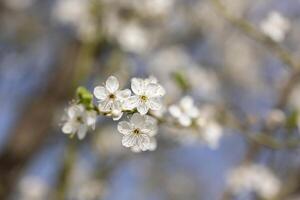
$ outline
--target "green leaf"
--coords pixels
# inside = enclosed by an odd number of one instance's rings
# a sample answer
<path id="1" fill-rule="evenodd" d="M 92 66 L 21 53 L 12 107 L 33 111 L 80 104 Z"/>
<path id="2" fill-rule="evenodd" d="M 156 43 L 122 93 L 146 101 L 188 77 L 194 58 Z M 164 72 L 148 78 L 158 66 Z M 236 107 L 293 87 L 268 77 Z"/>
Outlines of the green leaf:
<path id="1" fill-rule="evenodd" d="M 190 89 L 191 87 L 186 76 L 184 72 L 180 71 L 176 71 L 172 73 L 172 77 L 176 84 L 184 91 L 186 91 Z"/>
<path id="2" fill-rule="evenodd" d="M 297 126 L 298 116 L 298 112 L 296 111 L 294 111 L 290 114 L 292 115 L 289 115 L 286 121 L 286 128 L 290 130 L 295 129 Z"/>
<path id="3" fill-rule="evenodd" d="M 80 103 L 84 104 L 86 108 L 91 109 L 89 108 L 93 108 L 93 102 L 92 104 L 93 97 L 92 93 L 84 87 L 80 86 L 82 87 L 78 87 L 76 93 L 78 100 L 79 98 L 79 103 Z"/>

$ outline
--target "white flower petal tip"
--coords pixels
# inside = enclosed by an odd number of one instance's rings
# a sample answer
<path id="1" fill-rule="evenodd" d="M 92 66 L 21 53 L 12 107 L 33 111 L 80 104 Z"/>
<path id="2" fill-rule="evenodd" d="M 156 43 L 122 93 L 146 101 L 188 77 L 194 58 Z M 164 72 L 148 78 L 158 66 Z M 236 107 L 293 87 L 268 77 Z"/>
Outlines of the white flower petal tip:
<path id="1" fill-rule="evenodd" d="M 106 81 L 106 89 L 111 93 L 115 93 L 119 88 L 119 82 L 117 78 L 113 76 L 110 76 Z"/>

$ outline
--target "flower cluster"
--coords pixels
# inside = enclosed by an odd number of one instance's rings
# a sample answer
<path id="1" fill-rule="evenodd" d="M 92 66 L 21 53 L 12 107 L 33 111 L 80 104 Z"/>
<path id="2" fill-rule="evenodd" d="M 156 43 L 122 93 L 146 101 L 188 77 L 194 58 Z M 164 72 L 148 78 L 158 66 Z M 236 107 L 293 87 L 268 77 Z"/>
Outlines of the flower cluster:
<path id="1" fill-rule="evenodd" d="M 242 166 L 235 169 L 231 172 L 230 173 L 228 177 L 228 184 L 231 189 L 235 194 L 239 194 L 245 192 L 249 192 L 253 191 L 257 193 L 260 197 L 267 199 L 269 199 L 277 195 L 280 189 L 281 184 L 278 178 L 270 171 L 265 167 L 260 165 L 254 164 L 250 164 L 252 165 Z"/>
<path id="2" fill-rule="evenodd" d="M 67 118 L 61 130 L 66 134 L 77 134 L 79 139 L 83 139 L 89 129 L 95 129 L 97 119 L 97 115 L 101 115 L 111 117 L 114 121 L 118 121 L 125 115 L 130 118 L 129 121 L 122 121 L 118 123 L 118 130 L 123 136 L 122 141 L 122 145 L 130 149 L 135 152 L 147 151 L 148 150 L 152 151 L 156 149 L 157 143 L 155 136 L 157 133 L 158 121 L 167 123 L 176 124 L 184 128 L 191 128 L 193 131 L 195 127 L 199 138 L 213 148 L 217 147 L 219 140 L 222 135 L 222 129 L 214 118 L 214 113 L 211 107 L 205 106 L 199 108 L 196 106 L 192 97 L 188 96 L 183 97 L 178 104 L 171 105 L 168 109 L 171 121 L 167 120 L 167 116 L 164 116 L 165 107 L 162 103 L 162 98 L 166 92 L 164 88 L 159 84 L 156 78 L 150 77 L 145 79 L 137 78 L 131 78 L 131 89 L 121 89 L 118 79 L 114 76 L 110 76 L 103 85 L 96 86 L 92 94 L 87 90 L 81 87 L 77 92 L 78 99 L 77 103 L 70 106 L 67 111 Z M 93 100 L 95 96 L 95 105 Z"/>
<path id="3" fill-rule="evenodd" d="M 189 96 L 185 96 L 180 100 L 178 104 L 174 104 L 169 107 L 169 113 L 181 126 L 185 127 L 189 127 L 191 126 L 196 129 L 197 134 L 193 134 L 195 139 L 200 138 L 204 142 L 208 144 L 213 149 L 217 147 L 219 143 L 219 141 L 222 136 L 222 129 L 218 122 L 215 119 L 215 110 L 212 106 L 206 105 L 199 108 L 195 105 L 193 98 Z"/>
<path id="4" fill-rule="evenodd" d="M 149 115 L 148 116 L 149 111 L 158 111 L 162 109 L 162 104 L 161 99 L 165 94 L 165 90 L 153 76 L 146 79 L 134 78 L 131 81 L 131 90 L 127 89 L 121 90 L 119 82 L 117 78 L 111 75 L 106 81 L 104 85 L 101 85 L 94 88 L 94 95 L 97 101 L 97 106 L 90 105 L 93 98 L 87 98 L 87 101 L 82 100 L 83 103 L 72 105 L 67 109 L 67 118 L 63 127 L 62 130 L 65 134 L 77 134 L 79 139 L 83 139 L 89 129 L 95 129 L 97 113 L 107 116 L 112 117 L 113 120 L 120 120 L 122 116 L 126 113 L 131 116 L 130 122 L 122 121 L 118 123 L 118 131 L 123 134 L 122 144 L 126 147 L 131 148 L 132 151 L 137 152 L 151 150 L 155 150 L 157 145 L 154 137 L 157 132 L 157 120 Z M 78 96 L 85 96 L 89 97 L 89 94 L 79 94 Z"/>

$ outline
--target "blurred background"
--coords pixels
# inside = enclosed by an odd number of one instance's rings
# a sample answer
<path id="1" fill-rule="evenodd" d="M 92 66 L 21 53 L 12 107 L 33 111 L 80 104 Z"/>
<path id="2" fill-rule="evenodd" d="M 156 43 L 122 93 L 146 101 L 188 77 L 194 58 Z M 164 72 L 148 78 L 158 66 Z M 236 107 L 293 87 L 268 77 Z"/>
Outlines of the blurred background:
<path id="1" fill-rule="evenodd" d="M 239 119 L 241 124 L 250 123 L 246 130 L 258 131 L 264 130 L 265 124 L 276 122 L 283 118 L 291 119 L 300 107 L 300 87 L 296 84 L 300 73 L 295 73 L 296 61 L 300 54 L 300 0 L 294 0 L 222 0 L 223 7 L 215 0 L 9 0 L 0 0 L 0 199 L 53 200 L 59 199 L 82 200 L 127 200 L 131 199 L 150 200 L 184 199 L 188 200 L 255 199 L 300 200 L 300 148 L 293 141 L 299 140 L 300 133 L 296 127 L 287 128 L 286 124 L 267 129 L 278 143 L 292 138 L 293 146 L 285 145 L 275 148 L 274 141 L 256 144 L 241 130 L 222 124 L 222 136 L 214 147 L 201 140 L 188 138 L 189 130 L 179 131 L 183 139 L 171 128 L 160 126 L 158 137 L 158 149 L 153 152 L 133 153 L 121 145 L 121 136 L 117 131 L 117 124 L 106 118 L 99 118 L 96 130 L 83 140 L 71 139 L 61 132 L 61 117 L 75 94 L 76 88 L 81 85 L 91 89 L 102 84 L 110 74 L 117 76 L 123 87 L 128 87 L 132 77 L 142 77 L 155 76 L 168 92 L 164 100 L 166 105 L 178 102 L 183 95 L 191 95 L 198 106 L 209 104 L 231 113 Z M 252 191 L 229 195 L 228 173 L 244 163 L 257 163 L 268 168 L 281 183 L 280 195 L 271 198 L 261 197 Z M 274 22 L 268 22 L 271 12 L 279 13 L 283 17 Z"/>

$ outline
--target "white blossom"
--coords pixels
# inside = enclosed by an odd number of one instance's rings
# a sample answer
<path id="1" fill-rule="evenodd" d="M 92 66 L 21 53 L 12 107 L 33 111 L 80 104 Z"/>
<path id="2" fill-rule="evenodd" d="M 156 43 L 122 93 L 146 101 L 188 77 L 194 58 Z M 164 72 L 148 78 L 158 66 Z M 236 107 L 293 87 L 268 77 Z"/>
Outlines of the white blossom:
<path id="1" fill-rule="evenodd" d="M 73 105 L 67 109 L 67 118 L 65 123 L 62 128 L 62 131 L 66 134 L 75 134 L 77 133 L 79 139 L 83 139 L 85 136 L 89 128 L 94 129 L 95 129 L 97 115 L 95 111 L 91 110 L 86 110 L 86 109 L 83 105 L 79 104 L 80 105 Z"/>
<path id="2" fill-rule="evenodd" d="M 52 17 L 57 21 L 62 24 L 67 25 L 71 25 L 69 26 L 74 27 L 80 39 L 87 40 L 93 38 L 96 32 L 96 26 L 92 18 L 92 16 L 90 10 L 92 1 L 88 0 L 57 0 L 59 1 L 55 1 L 54 7 L 52 13 Z"/>
<path id="3" fill-rule="evenodd" d="M 267 199 L 271 198 L 278 194 L 281 186 L 280 180 L 267 168 L 261 165 L 252 164 L 250 165 L 242 166 L 235 169 L 229 173 L 228 180 L 228 184 L 232 191 L 236 194 L 240 194 L 244 192 L 251 192 L 251 191 L 255 192 L 260 196 Z"/>
<path id="4" fill-rule="evenodd" d="M 261 22 L 260 27 L 264 34 L 265 34 L 274 40 L 274 41 L 279 42 L 283 41 L 287 32 L 290 28 L 290 22 L 284 17 L 279 13 L 275 11 L 272 11 L 268 16 L 266 19 Z"/>
<path id="5" fill-rule="evenodd" d="M 222 127 L 217 123 L 213 121 L 210 121 L 201 131 L 201 138 L 210 148 L 215 149 L 219 146 L 219 142 L 221 137 L 222 137 L 223 133 Z"/>
<path id="6" fill-rule="evenodd" d="M 199 114 L 199 110 L 198 109 L 194 104 L 194 100 L 189 96 L 184 96 L 180 101 L 178 105 L 172 105 L 169 107 L 169 111 L 172 116 L 177 119 L 179 123 L 183 126 L 187 127 L 191 125 L 193 120 L 197 118 Z"/>
<path id="7" fill-rule="evenodd" d="M 158 110 L 162 109 L 161 97 L 164 96 L 165 92 L 163 88 L 160 84 L 158 84 L 156 80 L 152 78 L 146 79 L 133 78 L 131 81 L 131 88 L 134 94 L 134 95 L 128 98 L 124 103 L 124 108 L 127 109 L 131 110 L 135 108 L 137 108 L 138 112 L 143 115 L 145 115 L 149 110 L 150 109 L 155 111 Z"/>
<path id="8" fill-rule="evenodd" d="M 142 28 L 142 27 L 135 23 L 130 23 L 126 25 L 123 25 L 119 31 L 121 31 L 120 32 L 117 39 L 123 49 L 126 51 L 137 53 L 140 53 L 146 51 L 149 45 L 149 39 L 146 30 Z"/>
<path id="9" fill-rule="evenodd" d="M 125 99 L 126 99 L 131 95 L 131 91 L 128 89 L 123 90 L 119 90 L 119 82 L 116 77 L 112 76 L 110 76 L 106 81 L 106 82 L 105 86 L 98 86 L 94 89 L 94 93 L 95 97 L 99 100 L 98 108 L 100 112 L 106 112 L 111 114 L 112 115 L 114 120 L 116 120 L 120 119 L 123 113 L 122 110 L 122 105 Z"/>
<path id="10" fill-rule="evenodd" d="M 131 148 L 132 151 L 137 152 L 150 150 L 151 151 L 155 150 L 157 145 L 156 144 L 156 139 L 153 137 L 156 135 L 157 131 L 157 123 L 155 119 L 147 115 L 141 115 L 138 113 L 134 113 L 136 114 L 133 114 L 129 122 L 125 121 L 123 121 L 119 122 L 118 127 L 118 131 L 123 134 L 122 143 L 125 147 Z"/>
<path id="11" fill-rule="evenodd" d="M 196 120 L 196 124 L 201 133 L 200 135 L 201 139 L 213 149 L 215 149 L 218 147 L 219 143 L 220 140 L 223 135 L 223 130 L 221 126 L 215 119 L 215 112 L 216 112 L 213 106 L 209 105 L 204 105 L 206 106 L 202 106 L 199 110 L 199 114 Z"/>

